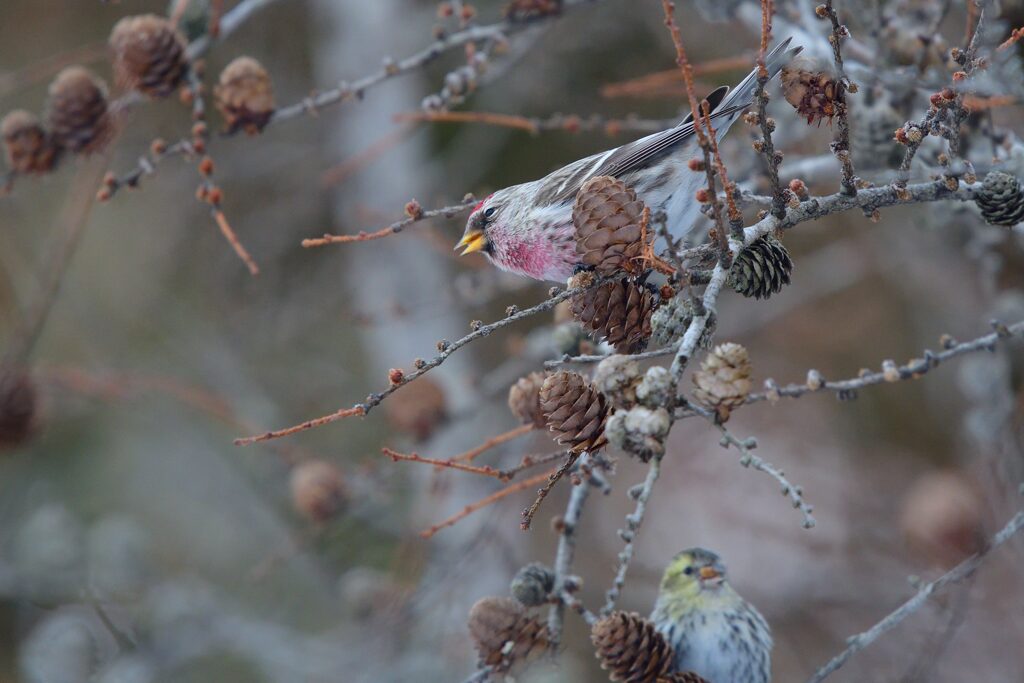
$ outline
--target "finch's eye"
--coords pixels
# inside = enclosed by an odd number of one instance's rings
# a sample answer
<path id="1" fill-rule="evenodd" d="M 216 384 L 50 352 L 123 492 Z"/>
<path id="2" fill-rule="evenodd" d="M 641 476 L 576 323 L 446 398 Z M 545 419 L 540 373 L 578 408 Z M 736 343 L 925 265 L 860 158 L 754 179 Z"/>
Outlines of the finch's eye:
<path id="1" fill-rule="evenodd" d="M 695 568 L 692 566 L 687 566 L 682 572 L 686 575 L 693 575 L 695 572 Z"/>
<path id="2" fill-rule="evenodd" d="M 483 216 L 485 219 L 489 219 L 493 216 L 496 211 L 496 207 L 489 207 L 484 211 Z"/>

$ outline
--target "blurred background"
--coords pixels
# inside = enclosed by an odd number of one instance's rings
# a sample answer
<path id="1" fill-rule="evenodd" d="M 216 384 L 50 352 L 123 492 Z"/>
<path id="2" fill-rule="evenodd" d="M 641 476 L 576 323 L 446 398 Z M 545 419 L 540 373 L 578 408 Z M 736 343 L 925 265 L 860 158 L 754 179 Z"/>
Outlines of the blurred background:
<path id="1" fill-rule="evenodd" d="M 33 432 L 0 455 L 0 680 L 40 683 L 186 681 L 460 681 L 476 666 L 465 615 L 478 597 L 507 594 L 509 579 L 528 561 L 552 562 L 557 537 L 547 522 L 564 509 L 568 485 L 558 487 L 527 534 L 518 525 L 533 490 L 517 493 L 424 540 L 419 532 L 500 488 L 494 480 L 385 459 L 381 446 L 446 458 L 518 425 L 505 406 L 509 384 L 580 343 L 571 325 L 540 315 L 471 345 L 370 413 L 271 443 L 239 448 L 231 439 L 333 412 L 387 387 L 388 371 L 434 355 L 437 340 L 463 337 L 471 320 L 494 320 L 545 298 L 548 286 L 500 274 L 481 258 L 453 256 L 462 221 L 437 219 L 382 241 L 302 249 L 302 238 L 379 228 L 401 218 L 408 199 L 433 208 L 522 181 L 640 135 L 632 132 L 530 132 L 474 124 L 396 123 L 394 115 L 415 110 L 466 57 L 457 49 L 426 67 L 369 90 L 364 99 L 271 126 L 259 138 L 212 136 L 210 146 L 225 213 L 262 270 L 250 277 L 195 194 L 195 162 L 174 158 L 91 212 L 28 366 L 38 402 Z M 807 531 L 769 477 L 741 467 L 706 422 L 682 421 L 675 428 L 620 605 L 645 614 L 652 608 L 661 571 L 676 551 L 699 544 L 723 555 L 734 586 L 763 612 L 775 631 L 774 681 L 800 681 L 912 593 L 907 575 L 935 578 L 1003 524 L 1021 505 L 1024 353 L 1018 344 L 961 358 L 916 381 L 873 387 L 844 403 L 825 393 L 737 410 L 730 429 L 759 438 L 759 453 L 802 485 L 819 523 Z M 973 206 L 938 204 L 885 210 L 878 224 L 854 212 L 799 226 L 785 235 L 796 264 L 792 284 L 766 303 L 723 295 L 717 339 L 743 343 L 753 359 L 756 381 L 802 382 L 811 367 L 833 380 L 937 348 L 942 332 L 964 340 L 988 333 L 990 319 L 1024 320 L 1023 233 L 983 224 Z M 659 3 L 605 0 L 511 35 L 460 109 L 546 117 L 556 113 L 663 119 L 678 116 L 684 98 L 678 81 L 616 95 L 608 86 L 673 68 L 674 56 Z M 295 103 L 314 90 L 365 75 L 428 44 L 437 25 L 457 31 L 458 19 L 439 19 L 437 3 L 425 0 L 282 0 L 270 3 L 205 57 L 208 84 L 232 58 L 248 53 L 268 67 L 278 104 Z M 948 590 L 833 676 L 835 681 L 1009 681 L 1024 669 L 1024 539 L 1000 548 L 971 580 Z M 949 80 L 932 25 L 951 47 L 964 40 L 964 3 L 880 0 L 837 4 L 866 53 L 847 53 L 862 91 L 851 99 L 861 176 L 891 179 L 891 130 L 924 113 L 929 95 Z M 173 142 L 189 132 L 189 110 L 173 99 L 134 106 L 109 157 L 68 160 L 50 177 L 19 180 L 0 202 L 0 334 L 12 344 L 22 317 L 38 306 L 53 257 L 106 169 L 126 172 L 157 137 Z M 168 11 L 164 0 L 5 0 L 0 8 L 0 109 L 42 111 L 55 64 L 82 60 L 111 82 L 104 45 L 112 25 L 125 14 Z M 576 564 L 585 605 L 599 608 L 613 575 L 631 487 L 644 479 L 645 466 L 622 456 L 609 495 L 592 497 L 581 524 Z M 733 1 L 677 3 L 684 40 L 694 63 L 755 54 L 758 5 Z M 835 192 L 839 170 L 827 147 L 833 128 L 806 126 L 778 95 L 773 102 L 785 178 L 801 175 L 816 192 Z M 1023 172 L 1021 107 L 1011 102 L 970 123 L 1012 131 L 1002 152 L 980 132 L 968 138 L 980 174 L 994 165 Z M 606 681 L 594 658 L 585 623 L 570 613 L 560 666 L 533 668 L 526 680 Z M 812 54 L 827 54 L 826 24 L 790 24 L 811 3 L 781 2 L 775 35 L 793 31 Z M 738 123 L 722 150 L 731 173 L 763 189 L 746 126 Z M 552 449 L 549 437 L 533 432 L 492 450 L 480 460 L 503 468 Z M 1005 50 L 980 88 L 1021 98 L 1020 51 Z M 1005 0 L 992 10 L 984 38 L 993 46 L 1024 22 L 1022 3 Z M 702 90 L 740 80 L 749 66 L 728 67 L 699 77 Z M 295 473 L 309 460 L 334 465 L 312 490 Z M 503 2 L 479 0 L 474 22 L 499 21 Z M 867 54 L 889 62 L 891 73 L 855 64 Z M 858 109 L 878 91 L 881 114 Z M 324 484 L 331 495 L 327 510 L 314 504 Z M 939 150 L 924 149 L 918 178 Z"/>

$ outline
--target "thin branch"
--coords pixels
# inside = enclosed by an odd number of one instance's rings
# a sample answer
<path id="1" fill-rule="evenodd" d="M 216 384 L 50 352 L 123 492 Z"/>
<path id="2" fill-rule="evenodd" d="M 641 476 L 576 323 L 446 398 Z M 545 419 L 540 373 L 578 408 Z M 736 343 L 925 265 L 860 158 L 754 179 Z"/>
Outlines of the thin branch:
<path id="1" fill-rule="evenodd" d="M 592 626 L 599 620 L 598 616 L 586 608 L 578 598 L 567 590 L 564 590 L 558 595 L 557 600 L 580 615 L 588 626 Z"/>
<path id="2" fill-rule="evenodd" d="M 557 304 L 604 284 L 608 278 L 598 278 L 588 286 L 565 290 L 532 307 L 514 313 L 501 320 L 479 327 L 469 334 L 453 342 L 442 340 L 438 345 L 440 353 L 430 360 L 424 362 L 414 371 L 404 375 L 400 381 L 389 385 L 387 389 L 368 396 L 365 401 L 324 416 L 283 429 L 234 440 L 235 445 L 243 446 L 267 440 L 279 438 L 334 422 L 351 416 L 363 416 L 400 388 L 440 365 L 459 349 L 477 340 L 488 336 L 497 330 L 534 315 L 553 309 Z"/>
<path id="3" fill-rule="evenodd" d="M 488 439 L 481 444 L 458 455 L 452 457 L 447 460 L 450 462 L 471 462 L 480 455 L 489 450 L 530 432 L 534 431 L 534 424 L 528 423 L 517 427 Z"/>
<path id="4" fill-rule="evenodd" d="M 420 536 L 424 538 L 430 538 L 442 529 L 449 527 L 475 512 L 517 492 L 527 489 L 544 481 L 553 474 L 554 470 L 517 482 L 513 483 L 471 504 L 465 506 L 462 510 L 446 519 L 420 532 Z"/>
<path id="5" fill-rule="evenodd" d="M 562 131 L 571 133 L 588 132 L 600 132 L 612 137 L 624 132 L 634 132 L 649 133 L 658 132 L 678 125 L 678 118 L 660 119 L 644 119 L 636 117 L 629 117 L 618 119 L 595 115 L 584 117 L 573 115 L 558 114 L 545 118 L 476 111 L 416 111 L 396 114 L 394 118 L 395 122 L 468 123 L 474 123 L 523 130 L 535 135 L 546 131 Z"/>
<path id="6" fill-rule="evenodd" d="M 231 246 L 239 258 L 245 264 L 251 275 L 255 276 L 259 274 L 259 268 L 252 257 L 240 241 L 237 234 L 231 226 L 222 210 L 214 205 L 211 209 L 211 213 L 218 227 L 222 234 Z"/>
<path id="7" fill-rule="evenodd" d="M 635 98 L 668 95 L 675 97 L 685 93 L 685 84 L 678 69 L 669 69 L 660 71 L 625 81 L 603 85 L 600 91 L 601 96 L 609 99 L 621 97 Z M 693 73 L 696 77 L 744 68 L 750 63 L 751 57 L 744 55 L 714 59 L 692 65 Z"/>
<path id="8" fill-rule="evenodd" d="M 839 161 L 842 169 L 841 185 L 843 194 L 854 196 L 857 192 L 850 142 L 850 129 L 848 115 L 848 108 L 844 102 L 837 110 L 837 135 L 831 145 L 831 149 Z M 832 48 L 836 68 L 838 72 L 836 100 L 843 101 L 845 92 L 855 93 L 857 89 L 850 81 L 846 74 L 841 49 L 841 42 L 850 35 L 847 27 L 840 22 L 832 0 L 828 0 L 818 9 L 823 9 L 832 26 L 829 42 Z"/>
<path id="9" fill-rule="evenodd" d="M 592 485 L 586 478 L 581 484 L 572 488 L 565 512 L 560 521 L 560 532 L 554 565 L 554 591 L 558 596 L 566 589 L 566 579 L 570 576 L 575 551 L 577 527 L 580 521 L 582 511 Z M 550 607 L 548 618 L 548 629 L 554 651 L 560 642 L 563 629 L 565 604 L 558 602 Z M 589 459 L 590 455 L 585 453 L 580 461 L 581 466 Z"/>
<path id="10" fill-rule="evenodd" d="M 745 402 L 751 403 L 783 397 L 798 398 L 806 394 L 822 391 L 831 391 L 843 398 L 852 397 L 857 390 L 877 384 L 919 378 L 945 361 L 958 356 L 973 352 L 994 350 L 998 343 L 1016 337 L 1024 337 L 1024 320 L 1008 326 L 995 322 L 996 331 L 969 341 L 959 343 L 949 340 L 945 349 L 936 353 L 926 349 L 922 358 L 916 358 L 899 367 L 892 361 L 884 361 L 882 371 L 865 373 L 856 378 L 834 381 L 825 381 L 814 369 L 808 373 L 809 380 L 802 384 L 791 384 L 779 387 L 771 383 L 765 392 L 749 394 Z"/>
<path id="11" fill-rule="evenodd" d="M 368 90 L 390 79 L 419 69 L 432 62 L 448 51 L 467 45 L 490 41 L 500 41 L 509 35 L 551 17 L 539 17 L 538 20 L 528 22 L 504 20 L 488 25 L 469 27 L 438 39 L 423 49 L 404 59 L 397 61 L 385 60 L 384 66 L 373 73 L 351 82 L 341 82 L 336 87 L 314 94 L 295 104 L 277 109 L 267 125 L 275 124 L 307 114 L 313 114 L 328 106 L 363 98 Z M 596 1 L 594 0 L 564 0 L 563 8 L 567 9 Z"/>
<path id="12" fill-rule="evenodd" d="M 782 154 L 776 152 L 772 135 L 775 125 L 774 121 L 769 118 L 767 110 L 769 98 L 766 87 L 770 77 L 766 67 L 766 54 L 772 31 L 772 17 L 774 10 L 774 0 L 762 0 L 762 17 L 760 50 L 757 62 L 758 67 L 757 86 L 754 97 L 757 110 L 757 117 L 761 132 L 759 151 L 763 156 L 772 194 L 771 201 L 771 213 L 777 217 L 781 217 L 785 214 L 786 202 L 786 195 L 779 178 L 779 166 L 782 160 Z"/>
<path id="13" fill-rule="evenodd" d="M 618 564 L 612 586 L 606 593 L 606 601 L 601 610 L 601 615 L 606 616 L 613 611 L 623 586 L 628 569 L 633 557 L 635 539 L 644 520 L 652 489 L 660 474 L 661 457 L 656 457 L 651 460 L 645 480 L 639 488 L 631 490 L 630 494 L 636 501 L 636 507 L 633 513 L 626 517 L 626 529 L 619 529 L 619 536 L 625 542 L 625 546 L 618 556 Z"/>
<path id="14" fill-rule="evenodd" d="M 503 473 L 499 470 L 490 466 L 474 466 L 452 461 L 424 457 L 415 453 L 404 454 L 385 447 L 380 451 L 394 462 L 403 461 L 433 465 L 439 468 L 448 468 L 500 479 L 504 479 Z"/>
<path id="15" fill-rule="evenodd" d="M 935 581 L 922 585 L 912 597 L 868 630 L 847 639 L 848 647 L 815 672 L 807 683 L 820 683 L 840 668 L 855 654 L 873 643 L 880 637 L 922 607 L 931 596 L 951 584 L 962 582 L 973 574 L 981 565 L 989 553 L 1003 544 L 1024 528 L 1024 512 L 1018 512 L 990 541 L 985 549 L 965 560 Z"/>
<path id="16" fill-rule="evenodd" d="M 559 480 L 561 480 L 577 461 L 580 456 L 579 452 L 570 451 L 561 466 L 552 472 L 542 488 L 538 490 L 536 497 L 533 503 L 522 511 L 522 520 L 520 526 L 524 532 L 530 529 L 533 519 L 539 507 Z M 586 486 L 586 483 L 582 483 L 577 486 Z"/>
<path id="17" fill-rule="evenodd" d="M 476 198 L 468 194 L 461 203 L 436 209 L 424 211 L 419 209 L 407 213 L 406 217 L 382 229 L 369 233 L 362 231 L 354 235 L 339 235 L 325 234 L 319 238 L 309 238 L 302 240 L 302 246 L 308 248 L 336 244 L 370 241 L 383 238 L 403 231 L 405 227 L 421 221 L 436 217 L 451 218 L 465 212 L 477 203 Z M 414 200 L 410 205 L 418 207 Z"/>
<path id="18" fill-rule="evenodd" d="M 803 517 L 803 528 L 808 529 L 815 527 L 815 520 L 813 516 L 813 507 L 804 500 L 802 488 L 791 483 L 786 477 L 784 472 L 775 466 L 752 453 L 752 448 L 756 446 L 756 442 L 750 439 L 741 440 L 736 437 L 723 425 L 718 426 L 723 435 L 721 445 L 727 448 L 731 445 L 741 452 L 740 464 L 745 467 L 749 467 L 766 474 L 775 479 L 781 487 L 782 494 L 789 498 L 794 508 L 799 510 Z"/>
<path id="19" fill-rule="evenodd" d="M 1019 27 L 1011 31 L 1009 38 L 997 47 L 997 51 L 1005 50 L 1014 45 L 1024 37 L 1024 27 Z"/>

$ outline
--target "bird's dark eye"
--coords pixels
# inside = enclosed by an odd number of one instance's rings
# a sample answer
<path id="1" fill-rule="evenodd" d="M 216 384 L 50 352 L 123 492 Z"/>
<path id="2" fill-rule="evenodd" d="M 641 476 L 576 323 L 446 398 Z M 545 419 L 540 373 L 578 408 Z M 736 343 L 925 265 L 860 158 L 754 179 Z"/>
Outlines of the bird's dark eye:
<path id="1" fill-rule="evenodd" d="M 496 211 L 496 207 L 491 206 L 484 211 L 483 216 L 486 220 L 492 217 Z"/>
<path id="2" fill-rule="evenodd" d="M 695 572 L 695 568 L 692 566 L 687 566 L 683 571 L 684 574 L 689 575 L 693 575 Z"/>

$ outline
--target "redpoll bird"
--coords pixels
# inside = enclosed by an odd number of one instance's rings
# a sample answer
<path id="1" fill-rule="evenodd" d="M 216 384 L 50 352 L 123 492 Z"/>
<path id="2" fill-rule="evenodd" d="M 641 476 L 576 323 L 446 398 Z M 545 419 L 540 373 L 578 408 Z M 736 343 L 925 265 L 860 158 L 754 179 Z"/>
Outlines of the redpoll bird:
<path id="1" fill-rule="evenodd" d="M 565 281 L 581 261 L 576 251 L 572 209 L 577 191 L 587 179 L 596 176 L 614 176 L 634 190 L 639 198 L 654 212 L 665 212 L 670 230 L 679 237 L 688 233 L 701 211 L 694 193 L 706 184 L 706 174 L 689 170 L 688 161 L 699 154 L 692 119 L 689 115 L 676 127 L 650 135 L 617 148 L 576 161 L 538 180 L 503 189 L 492 194 L 477 205 L 469 217 L 464 234 L 456 249 L 463 248 L 462 254 L 480 251 L 499 268 L 540 280 Z M 736 88 L 720 87 L 706 97 L 711 109 L 710 119 L 719 139 L 751 103 L 757 83 L 756 68 Z M 766 56 L 766 69 L 773 78 L 791 58 L 801 51 L 800 47 L 787 49 L 792 39 L 788 39 Z"/>

